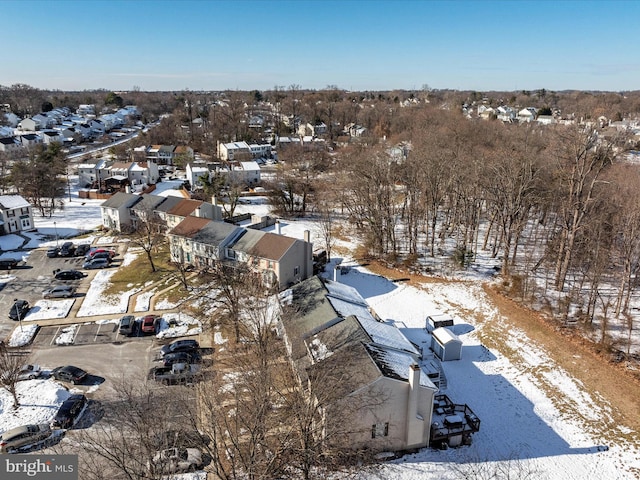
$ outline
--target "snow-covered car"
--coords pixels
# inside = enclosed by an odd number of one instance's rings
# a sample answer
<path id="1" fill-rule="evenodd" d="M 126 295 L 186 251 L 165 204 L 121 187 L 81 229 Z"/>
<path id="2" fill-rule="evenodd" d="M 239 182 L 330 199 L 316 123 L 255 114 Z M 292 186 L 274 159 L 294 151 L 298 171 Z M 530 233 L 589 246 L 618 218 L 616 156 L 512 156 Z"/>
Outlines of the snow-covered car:
<path id="1" fill-rule="evenodd" d="M 171 448 L 156 452 L 156 453 L 148 464 L 149 471 L 159 474 L 168 474 L 179 473 L 198 470 L 202 465 L 202 454 L 200 450 L 195 448 Z"/>
<path id="2" fill-rule="evenodd" d="M 39 365 L 31 364 L 27 364 L 22 367 L 18 375 L 18 380 L 29 380 L 34 379 L 40 377 L 43 373 Z"/>
<path id="3" fill-rule="evenodd" d="M 0 434 L 0 453 L 11 453 L 22 447 L 43 441 L 51 435 L 51 430 L 49 424 L 30 424 L 13 428 Z"/>
<path id="4" fill-rule="evenodd" d="M 75 292 L 75 288 L 70 285 L 58 285 L 51 288 L 44 290 L 42 294 L 43 298 L 47 299 L 54 298 L 69 298 L 73 296 Z"/>

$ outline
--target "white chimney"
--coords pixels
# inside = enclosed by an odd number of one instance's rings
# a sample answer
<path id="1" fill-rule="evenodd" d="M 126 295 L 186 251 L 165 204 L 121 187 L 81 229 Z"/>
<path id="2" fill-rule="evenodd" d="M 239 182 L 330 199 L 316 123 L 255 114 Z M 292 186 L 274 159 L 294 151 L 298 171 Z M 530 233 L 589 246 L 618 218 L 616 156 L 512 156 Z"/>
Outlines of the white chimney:
<path id="1" fill-rule="evenodd" d="M 310 231 L 308 230 L 304 230 L 304 241 L 308 243 L 310 243 Z"/>
<path id="2" fill-rule="evenodd" d="M 279 235 L 281 234 L 281 228 L 280 221 L 278 220 L 276 220 L 275 224 L 275 228 L 276 232 L 275 233 Z"/>
<path id="3" fill-rule="evenodd" d="M 418 408 L 420 388 L 420 379 L 421 369 L 416 363 L 412 363 L 409 368 L 409 376 L 408 381 L 409 385 L 407 405 L 406 416 L 406 443 L 408 448 L 422 444 L 423 439 L 424 419 L 418 413 Z"/>
<path id="4" fill-rule="evenodd" d="M 336 282 L 338 282 L 338 278 L 340 269 L 341 268 L 340 265 L 336 265 L 334 269 L 333 281 Z"/>
<path id="5" fill-rule="evenodd" d="M 215 195 L 213 195 L 212 198 L 212 205 L 217 206 L 217 199 Z"/>

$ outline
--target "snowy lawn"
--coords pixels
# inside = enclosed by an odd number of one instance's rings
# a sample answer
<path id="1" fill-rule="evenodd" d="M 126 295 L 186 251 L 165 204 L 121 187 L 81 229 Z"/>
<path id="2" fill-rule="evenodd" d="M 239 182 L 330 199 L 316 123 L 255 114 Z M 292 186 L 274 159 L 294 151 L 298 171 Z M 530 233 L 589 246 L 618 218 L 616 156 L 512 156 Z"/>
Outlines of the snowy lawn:
<path id="1" fill-rule="evenodd" d="M 130 296 L 136 293 L 139 289 L 134 289 L 117 294 L 105 295 L 104 292 L 109 286 L 111 277 L 115 274 L 116 270 L 100 270 L 95 276 L 78 312 L 76 317 L 84 317 L 102 315 L 126 313 Z"/>
<path id="2" fill-rule="evenodd" d="M 23 319 L 25 321 L 31 321 L 48 319 L 65 318 L 71 309 L 76 299 L 65 299 L 63 300 L 39 300 L 31 309 Z"/>

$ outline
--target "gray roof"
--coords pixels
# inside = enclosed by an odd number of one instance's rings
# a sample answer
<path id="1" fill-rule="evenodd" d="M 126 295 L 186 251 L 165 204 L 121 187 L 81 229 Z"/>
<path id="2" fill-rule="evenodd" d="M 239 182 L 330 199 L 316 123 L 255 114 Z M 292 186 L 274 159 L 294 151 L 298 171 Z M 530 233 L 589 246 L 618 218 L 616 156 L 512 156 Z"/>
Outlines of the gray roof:
<path id="1" fill-rule="evenodd" d="M 156 211 L 163 212 L 168 212 L 180 203 L 185 198 L 174 196 L 167 196 L 163 202 L 159 204 L 155 207 Z M 159 198 L 163 198 L 156 195 L 153 195 Z"/>
<path id="2" fill-rule="evenodd" d="M 124 206 L 124 207 L 129 208 L 133 207 L 136 203 L 142 199 L 141 196 L 123 192 L 119 192 L 114 195 L 101 204 L 101 207 L 118 209 Z"/>
<path id="3" fill-rule="evenodd" d="M 226 240 L 234 234 L 240 233 L 243 229 L 240 227 L 223 222 L 210 221 L 210 222 L 197 232 L 192 238 L 193 241 L 202 244 L 214 246 L 218 247 Z"/>
<path id="4" fill-rule="evenodd" d="M 137 202 L 133 208 L 133 210 L 142 211 L 146 211 L 150 212 L 158 209 L 156 208 L 168 198 L 155 195 L 143 194 L 139 197 L 141 197 L 141 201 Z"/>

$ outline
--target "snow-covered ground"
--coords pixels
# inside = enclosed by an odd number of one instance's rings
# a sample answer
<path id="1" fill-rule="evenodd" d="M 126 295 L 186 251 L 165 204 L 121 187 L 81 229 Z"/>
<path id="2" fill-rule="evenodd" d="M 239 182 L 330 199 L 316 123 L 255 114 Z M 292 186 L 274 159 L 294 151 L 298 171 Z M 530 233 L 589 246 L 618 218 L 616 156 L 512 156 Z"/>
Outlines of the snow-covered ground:
<path id="1" fill-rule="evenodd" d="M 624 425 L 612 425 L 611 405 L 601 396 L 587 392 L 584 386 L 556 364 L 542 346 L 533 343 L 524 332 L 506 325 L 480 286 L 480 281 L 426 283 L 418 289 L 401 282 L 393 282 L 371 273 L 346 257 L 339 260 L 352 267 L 338 280 L 357 289 L 383 321 L 395 323 L 417 344 L 429 344 L 424 328 L 426 315 L 446 312 L 455 319 L 454 330 L 463 341 L 462 360 L 442 363 L 448 382 L 446 393 L 457 403 L 467 403 L 481 420 L 480 431 L 476 434 L 472 445 L 443 451 L 424 449 L 383 466 L 377 477 L 396 480 L 484 478 L 575 479 L 634 479 L 640 469 L 639 435 Z M 9 411 L 7 396 L 0 390 L 0 431 L 21 423 L 49 421 L 51 414 L 68 393 L 50 386 L 53 382 L 46 380 L 21 382 L 21 396 L 30 407 L 16 413 Z M 76 200 L 67 204 L 64 213 L 56 213 L 52 219 L 35 219 L 38 230 L 52 235 L 65 233 L 99 223 L 99 202 L 80 202 Z M 505 325 L 506 347 L 518 353 L 518 362 L 512 362 L 503 352 L 488 349 L 480 340 L 488 322 Z M 282 234 L 302 239 L 305 230 L 316 231 L 313 224 L 305 220 L 293 221 L 281 221 Z M 165 315 L 167 329 L 172 328 L 178 334 L 200 327 L 183 314 Z M 262 215 L 269 211 L 260 198 L 252 198 L 240 207 L 238 213 L 246 211 Z M 103 308 L 100 294 L 92 297 L 93 312 Z M 17 243 L 9 237 L 0 240 L 2 250 Z M 217 332 L 213 341 L 222 348 L 226 340 Z M 174 308 L 167 302 L 160 302 L 155 308 Z M 607 440 L 603 438 L 604 432 L 598 425 L 607 425 Z M 98 278 L 95 292 L 99 290 L 102 281 Z M 144 298 L 136 303 L 145 304 Z"/>

